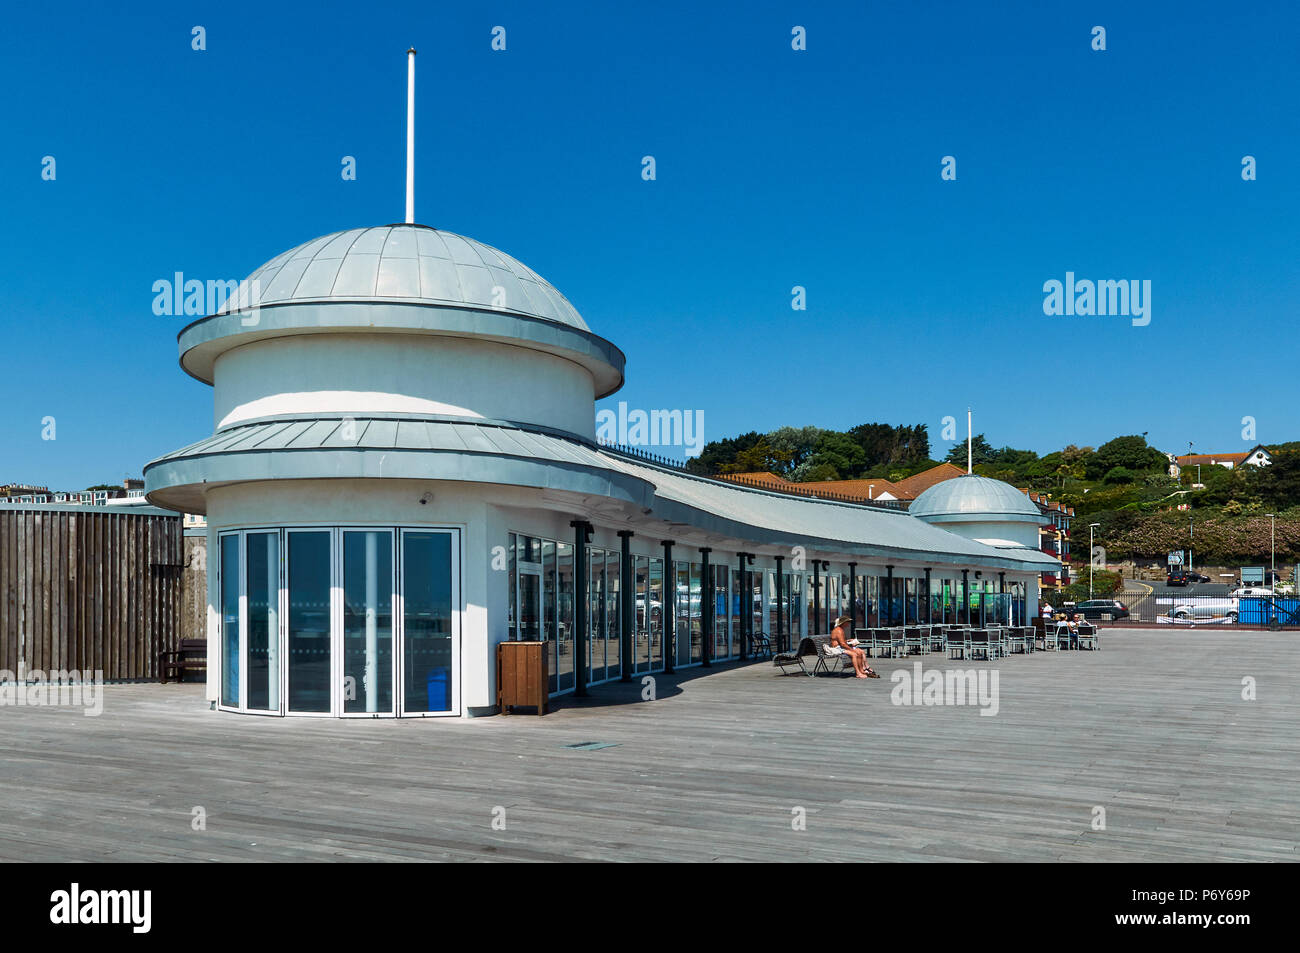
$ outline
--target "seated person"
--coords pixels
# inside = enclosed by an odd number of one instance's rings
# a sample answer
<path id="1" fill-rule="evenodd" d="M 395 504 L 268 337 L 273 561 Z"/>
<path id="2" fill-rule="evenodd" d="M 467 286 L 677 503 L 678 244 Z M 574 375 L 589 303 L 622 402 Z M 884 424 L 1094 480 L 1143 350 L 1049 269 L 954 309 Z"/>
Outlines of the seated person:
<path id="1" fill-rule="evenodd" d="M 879 678 L 878 674 L 874 672 L 866 662 L 866 652 L 858 647 L 856 639 L 849 640 L 846 635 L 852 620 L 847 616 L 840 616 L 836 621 L 831 633 L 831 647 L 849 652 L 855 671 L 855 678 Z"/>

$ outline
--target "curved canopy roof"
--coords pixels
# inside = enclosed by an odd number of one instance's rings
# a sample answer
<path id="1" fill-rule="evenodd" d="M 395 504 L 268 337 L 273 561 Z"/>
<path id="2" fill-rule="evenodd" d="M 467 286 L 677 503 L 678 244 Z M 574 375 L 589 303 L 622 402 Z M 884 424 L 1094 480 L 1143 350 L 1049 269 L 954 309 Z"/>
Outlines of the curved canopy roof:
<path id="1" fill-rule="evenodd" d="M 1005 482 L 971 474 L 964 475 L 941 482 L 921 493 L 909 506 L 909 513 L 915 517 L 932 522 L 1041 522 L 1042 518 L 1036 505 L 1026 495 Z"/>
<path id="2" fill-rule="evenodd" d="M 1034 550 L 1003 551 L 929 525 L 903 511 L 810 499 L 741 486 L 650 464 L 565 434 L 528 428 L 505 421 L 402 417 L 328 418 L 273 418 L 229 427 L 204 440 L 151 462 L 145 468 L 146 493 L 152 503 L 193 512 L 205 511 L 204 488 L 225 484 L 276 479 L 371 478 L 459 481 L 533 487 L 611 499 L 641 516 L 761 545 L 788 547 L 796 545 L 939 565 L 970 565 L 1030 572 L 1057 571 L 1059 561 Z"/>
<path id="3" fill-rule="evenodd" d="M 550 283 L 516 259 L 474 239 L 422 225 L 400 224 L 346 230 L 318 237 L 281 254 L 254 271 L 247 280 L 251 287 L 255 280 L 261 305 L 295 302 L 348 301 L 404 301 L 506 311 L 567 325 L 584 331 L 590 329 L 569 301 Z M 235 311 L 235 302 L 230 302 L 216 313 Z"/>

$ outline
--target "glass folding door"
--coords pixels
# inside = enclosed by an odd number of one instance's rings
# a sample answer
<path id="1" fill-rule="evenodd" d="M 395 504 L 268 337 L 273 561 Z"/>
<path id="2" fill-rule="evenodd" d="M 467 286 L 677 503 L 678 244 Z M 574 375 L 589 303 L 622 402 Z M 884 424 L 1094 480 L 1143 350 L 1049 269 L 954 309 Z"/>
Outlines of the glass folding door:
<path id="1" fill-rule="evenodd" d="M 331 531 L 288 531 L 288 631 L 287 642 L 288 680 L 287 705 L 289 713 L 329 713 L 331 709 Z"/>
<path id="2" fill-rule="evenodd" d="M 402 658 L 404 674 L 402 712 L 415 714 L 457 711 L 457 681 L 455 677 L 458 648 L 454 637 L 455 571 L 452 535 L 448 532 L 404 530 L 401 535 L 402 565 Z"/>
<path id="3" fill-rule="evenodd" d="M 342 532 L 343 612 L 343 710 L 345 714 L 392 714 L 394 709 L 393 540 L 391 531 L 347 530 Z"/>

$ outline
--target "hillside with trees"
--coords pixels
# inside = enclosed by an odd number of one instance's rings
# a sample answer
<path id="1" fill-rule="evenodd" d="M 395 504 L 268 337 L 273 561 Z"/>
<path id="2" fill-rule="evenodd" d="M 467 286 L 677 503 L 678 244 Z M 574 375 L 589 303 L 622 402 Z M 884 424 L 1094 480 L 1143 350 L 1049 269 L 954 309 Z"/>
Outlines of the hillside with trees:
<path id="1" fill-rule="evenodd" d="M 1196 468 L 1186 468 L 1177 479 L 1169 475 L 1169 459 L 1139 435 L 1120 435 L 1096 448 L 1071 444 L 1048 454 L 993 445 L 982 433 L 972 438 L 974 472 L 1049 495 L 1056 501 L 1074 508 L 1074 557 L 1086 560 L 1088 523 L 1100 523 L 1094 537 L 1111 559 L 1163 560 L 1168 551 L 1193 547 L 1197 563 L 1236 564 L 1269 560 L 1270 551 L 1270 513 L 1275 514 L 1277 565 L 1300 561 L 1300 441 L 1269 446 L 1274 462 L 1266 467 L 1245 466 L 1230 470 L 1213 464 L 1200 467 L 1201 487 L 1195 487 Z M 708 475 L 767 470 L 796 482 L 867 478 L 896 481 L 934 466 L 926 424 L 896 426 L 867 422 L 844 432 L 813 427 L 783 427 L 766 434 L 755 432 L 706 444 L 701 455 L 686 464 L 692 472 Z M 964 467 L 967 447 L 960 441 L 943 459 Z"/>

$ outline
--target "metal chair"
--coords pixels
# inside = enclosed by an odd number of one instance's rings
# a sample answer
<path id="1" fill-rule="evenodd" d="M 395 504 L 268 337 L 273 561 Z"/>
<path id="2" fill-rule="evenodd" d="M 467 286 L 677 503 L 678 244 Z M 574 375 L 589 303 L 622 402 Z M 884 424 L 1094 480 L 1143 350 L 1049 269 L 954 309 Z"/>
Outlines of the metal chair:
<path id="1" fill-rule="evenodd" d="M 882 628 L 878 629 L 871 629 L 871 646 L 876 652 L 876 658 L 885 658 L 880 653 L 889 652 L 889 658 L 898 658 L 898 653 L 904 646 L 904 638 L 902 638 L 902 629 L 890 628 Z"/>
<path id="2" fill-rule="evenodd" d="M 969 631 L 970 649 L 970 657 L 974 660 L 981 652 L 985 660 L 991 660 L 996 657 L 997 648 L 991 639 L 996 637 L 990 635 L 989 629 L 975 628 Z"/>
<path id="3" fill-rule="evenodd" d="M 851 671 L 853 668 L 851 652 L 832 646 L 830 636 L 817 636 L 812 639 L 816 648 L 817 660 L 812 673 L 841 674 L 846 664 Z"/>
<path id="4" fill-rule="evenodd" d="M 904 631 L 904 640 L 903 649 L 905 655 L 910 655 L 914 647 L 918 654 L 924 654 L 928 648 L 928 634 L 919 626 L 905 626 Z"/>
<path id="5" fill-rule="evenodd" d="M 946 652 L 948 645 L 947 629 L 942 625 L 931 625 L 929 634 L 930 650 L 934 652 Z"/>
<path id="6" fill-rule="evenodd" d="M 780 669 L 782 675 L 787 674 L 786 668 L 797 667 L 801 673 L 810 676 L 814 674 L 803 661 L 805 657 L 818 655 L 818 651 L 811 638 L 803 638 L 800 643 L 796 652 L 792 653 L 776 653 L 772 659 L 774 666 Z"/>
<path id="7" fill-rule="evenodd" d="M 873 642 L 872 629 L 864 627 L 859 627 L 854 629 L 854 636 L 858 641 L 858 647 L 862 648 L 868 656 L 872 655 Z"/>
<path id="8" fill-rule="evenodd" d="M 971 656 L 971 648 L 970 629 L 958 626 L 947 628 L 945 635 L 949 658 L 953 657 L 953 652 L 960 652 L 962 660 Z"/>
<path id="9" fill-rule="evenodd" d="M 1086 647 L 1090 650 L 1100 650 L 1100 644 L 1098 634 L 1098 627 L 1087 623 L 1080 623 L 1078 629 L 1077 640 L 1078 648 L 1082 650 Z"/>

